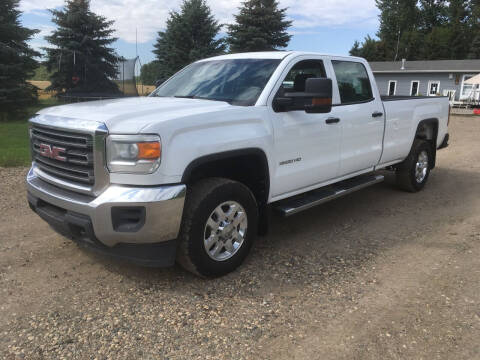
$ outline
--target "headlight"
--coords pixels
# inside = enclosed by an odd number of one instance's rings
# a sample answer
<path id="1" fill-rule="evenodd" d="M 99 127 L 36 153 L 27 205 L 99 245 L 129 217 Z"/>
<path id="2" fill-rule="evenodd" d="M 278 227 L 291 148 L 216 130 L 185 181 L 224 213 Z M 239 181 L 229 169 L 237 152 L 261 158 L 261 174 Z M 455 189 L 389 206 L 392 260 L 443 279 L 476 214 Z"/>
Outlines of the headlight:
<path id="1" fill-rule="evenodd" d="M 160 138 L 156 135 L 110 135 L 107 139 L 107 165 L 110 172 L 131 173 L 138 173 L 149 174 L 154 172 L 159 167 L 161 158 L 161 145 Z"/>

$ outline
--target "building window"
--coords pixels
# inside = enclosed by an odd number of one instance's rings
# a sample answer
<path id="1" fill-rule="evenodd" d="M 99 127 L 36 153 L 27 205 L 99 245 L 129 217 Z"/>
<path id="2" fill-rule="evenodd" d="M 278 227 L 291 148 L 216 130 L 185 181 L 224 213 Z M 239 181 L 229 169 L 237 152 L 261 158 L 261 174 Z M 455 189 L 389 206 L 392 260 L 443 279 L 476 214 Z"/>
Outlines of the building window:
<path id="1" fill-rule="evenodd" d="M 431 81 L 429 82 L 428 91 L 428 96 L 435 96 L 440 93 L 440 81 Z"/>
<path id="2" fill-rule="evenodd" d="M 396 94 L 397 81 L 395 80 L 391 80 L 389 81 L 388 90 L 388 96 L 395 96 Z"/>
<path id="3" fill-rule="evenodd" d="M 418 81 L 412 81 L 411 84 L 410 95 L 413 96 L 417 96 L 419 93 L 419 88 L 420 82 Z"/>

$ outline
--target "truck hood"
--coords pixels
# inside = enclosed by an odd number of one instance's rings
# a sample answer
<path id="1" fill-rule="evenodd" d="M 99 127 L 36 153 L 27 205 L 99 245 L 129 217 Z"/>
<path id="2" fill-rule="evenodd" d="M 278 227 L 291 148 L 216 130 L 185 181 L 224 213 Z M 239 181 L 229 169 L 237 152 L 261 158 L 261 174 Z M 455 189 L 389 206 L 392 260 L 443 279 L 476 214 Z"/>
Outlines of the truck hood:
<path id="1" fill-rule="evenodd" d="M 145 127 L 154 123 L 164 122 L 169 120 L 213 112 L 221 111 L 236 107 L 224 102 L 195 99 L 151 97 L 137 97 L 133 98 L 95 101 L 56 106 L 44 109 L 39 112 L 40 115 L 61 117 L 85 121 L 100 122 L 105 124 L 111 133 L 139 133 Z"/>

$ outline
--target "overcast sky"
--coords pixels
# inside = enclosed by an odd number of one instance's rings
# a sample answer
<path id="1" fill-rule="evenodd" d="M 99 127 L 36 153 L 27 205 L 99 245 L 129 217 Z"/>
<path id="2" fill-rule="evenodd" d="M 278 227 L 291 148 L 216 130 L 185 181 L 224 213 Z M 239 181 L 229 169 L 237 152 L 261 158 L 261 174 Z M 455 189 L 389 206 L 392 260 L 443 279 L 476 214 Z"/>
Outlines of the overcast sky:
<path id="1" fill-rule="evenodd" d="M 293 26 L 289 30 L 294 35 L 287 49 L 291 50 L 316 51 L 341 55 L 347 54 L 355 40 L 362 40 L 367 34 L 374 35 L 378 27 L 378 11 L 373 0 L 280 0 L 281 7 L 288 7 L 287 15 L 293 22 Z M 120 39 L 114 44 L 119 54 L 128 58 L 135 56 L 135 33 L 137 28 L 138 40 L 138 52 L 143 64 L 153 59 L 152 50 L 157 31 L 163 30 L 170 10 L 178 10 L 181 0 L 91 0 L 91 7 L 94 12 L 115 21 L 116 36 Z M 47 9 L 62 7 L 64 0 L 20 0 L 20 8 L 23 12 L 22 21 L 25 26 L 42 30 L 31 43 L 36 48 L 47 45 L 42 38 L 51 32 L 54 27 L 50 20 L 51 16 Z M 233 22 L 233 14 L 237 13 L 242 0 L 206 0 L 220 23 L 224 24 Z"/>

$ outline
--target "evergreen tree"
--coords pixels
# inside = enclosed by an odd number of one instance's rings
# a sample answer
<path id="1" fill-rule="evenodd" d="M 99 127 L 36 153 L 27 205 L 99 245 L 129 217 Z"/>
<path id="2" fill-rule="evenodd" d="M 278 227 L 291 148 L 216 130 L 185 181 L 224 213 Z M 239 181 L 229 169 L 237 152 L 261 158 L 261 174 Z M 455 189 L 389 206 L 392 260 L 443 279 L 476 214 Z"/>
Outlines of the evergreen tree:
<path id="1" fill-rule="evenodd" d="M 52 72 L 50 90 L 85 93 L 115 93 L 119 92 L 117 85 L 111 80 L 117 76 L 117 65 L 119 58 L 115 51 L 109 46 L 117 39 L 111 36 L 114 31 L 111 27 L 113 22 L 91 12 L 89 0 L 66 0 L 65 8 L 61 10 L 50 10 L 53 16 L 52 21 L 57 25 L 57 29 L 50 35 L 45 38 L 54 48 L 44 48 L 47 54 L 47 59 L 46 63 L 48 71 Z"/>
<path id="2" fill-rule="evenodd" d="M 0 3 L 0 112 L 8 112 L 22 109 L 23 106 L 36 100 L 36 89 L 25 80 L 32 78 L 35 69 L 38 65 L 34 57 L 41 55 L 29 47 L 27 42 L 38 31 L 29 29 L 21 26 L 19 19 L 20 13 L 18 9 L 19 0 L 2 0 Z"/>
<path id="3" fill-rule="evenodd" d="M 362 55 L 362 51 L 360 42 L 356 40 L 354 43 L 354 44 L 350 50 L 349 53 L 351 56 L 361 57 Z"/>
<path id="4" fill-rule="evenodd" d="M 246 0 L 240 9 L 239 14 L 235 15 L 236 23 L 228 26 L 228 36 L 227 40 L 230 47 L 230 52 L 269 51 L 287 47 L 292 35 L 287 34 L 287 30 L 291 25 L 291 21 L 286 20 L 286 8 L 279 9 L 277 0 Z"/>
<path id="5" fill-rule="evenodd" d="M 215 19 L 210 9 L 204 0 L 184 0 L 180 12 L 171 12 L 167 23 L 166 30 L 159 32 L 154 52 L 157 57 L 159 67 L 157 75 L 161 78 L 167 78 L 185 66 L 195 61 L 200 59 L 217 55 L 224 53 L 226 46 L 223 39 L 218 39 L 217 37 L 221 27 Z"/>

